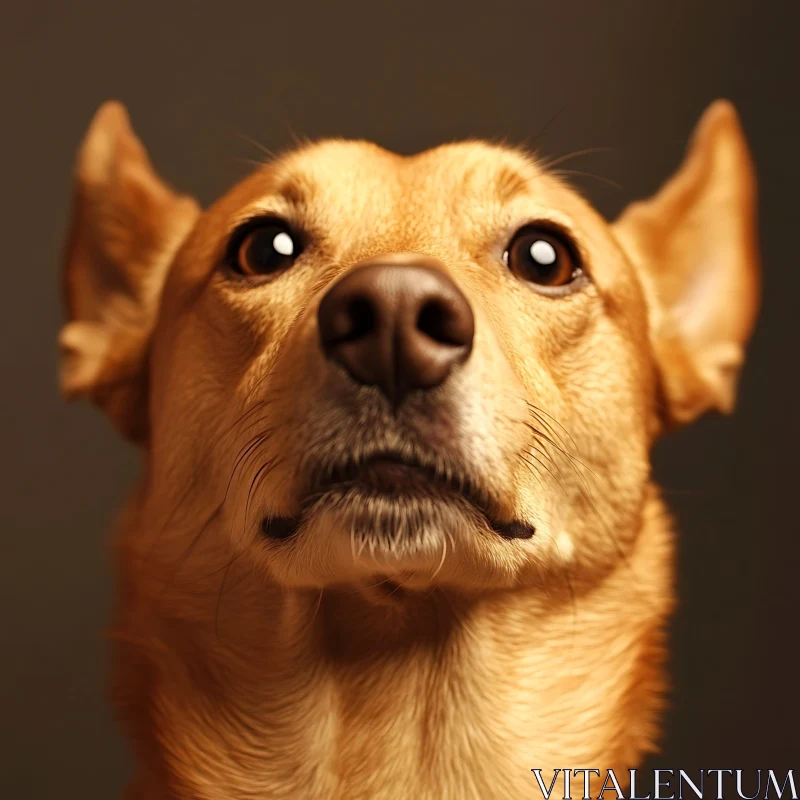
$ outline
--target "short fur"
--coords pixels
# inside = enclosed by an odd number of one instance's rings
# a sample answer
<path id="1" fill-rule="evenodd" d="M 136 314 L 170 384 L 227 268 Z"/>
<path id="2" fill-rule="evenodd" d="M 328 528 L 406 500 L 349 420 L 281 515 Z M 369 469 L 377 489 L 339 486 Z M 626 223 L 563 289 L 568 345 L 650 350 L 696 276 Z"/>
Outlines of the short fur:
<path id="1" fill-rule="evenodd" d="M 137 776 L 125 794 L 131 800 L 254 798 L 530 798 L 536 790 L 530 768 L 587 767 L 628 769 L 656 747 L 664 695 L 664 626 L 673 604 L 673 536 L 669 518 L 650 477 L 650 449 L 662 433 L 713 409 L 729 412 L 759 299 L 754 179 L 747 148 L 731 104 L 718 100 L 700 121 L 684 164 L 659 193 L 608 224 L 580 196 L 530 154 L 477 141 L 448 145 L 404 158 L 368 143 L 336 140 L 306 145 L 258 169 L 205 211 L 160 181 L 118 103 L 105 104 L 94 118 L 78 158 L 73 226 L 66 254 L 67 322 L 61 335 L 63 392 L 92 398 L 143 452 L 144 474 L 125 509 L 116 541 L 119 593 L 114 625 L 114 699 L 137 755 Z M 326 288 L 364 258 L 411 252 L 438 259 L 469 300 L 477 322 L 472 357 L 439 389 L 413 396 L 394 414 L 372 387 L 356 387 L 326 362 L 318 343 L 316 308 Z M 490 529 L 467 500 L 424 495 L 403 508 L 306 498 L 312 474 L 341 459 L 361 459 L 386 448 L 417 455 L 440 473 L 467 476 L 497 520 L 520 519 L 537 529 L 532 539 L 505 540 Z M 534 220 L 558 225 L 573 237 L 591 279 L 584 289 L 564 297 L 545 297 L 507 271 L 501 253 L 515 229 Z M 297 265 L 264 283 L 239 281 L 219 265 L 235 225 L 256 213 L 279 214 L 304 230 L 309 243 Z M 272 541 L 261 534 L 261 520 L 301 515 L 303 524 L 289 541 Z"/>

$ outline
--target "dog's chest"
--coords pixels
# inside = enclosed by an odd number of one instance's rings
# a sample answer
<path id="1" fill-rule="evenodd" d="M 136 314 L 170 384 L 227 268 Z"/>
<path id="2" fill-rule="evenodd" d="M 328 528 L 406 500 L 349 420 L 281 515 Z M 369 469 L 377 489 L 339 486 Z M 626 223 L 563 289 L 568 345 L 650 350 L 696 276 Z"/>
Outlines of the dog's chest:
<path id="1" fill-rule="evenodd" d="M 436 653 L 422 659 L 374 664 L 371 672 L 348 676 L 341 671 L 298 667 L 293 674 L 284 673 L 276 684 L 276 691 L 254 706 L 243 696 L 227 696 L 224 709 L 195 707 L 195 724 L 186 725 L 186 718 L 178 719 L 170 736 L 176 748 L 173 766 L 191 759 L 196 767 L 178 780 L 188 782 L 192 798 L 306 798 L 314 800 L 421 797 L 444 799 L 524 796 L 531 776 L 518 742 L 529 739 L 515 724 L 516 714 L 507 691 L 476 669 L 469 678 L 445 664 L 437 664 Z M 217 712 L 217 720 L 199 735 L 200 718 Z M 207 751 L 198 759 L 198 745 Z M 205 765 L 200 775 L 197 770 L 198 761 Z"/>
<path id="2" fill-rule="evenodd" d="M 225 696 L 203 698 L 192 689 L 192 709 L 187 719 L 185 704 L 162 738 L 169 738 L 171 770 L 192 798 L 307 798 L 311 800 L 423 797 L 437 800 L 529 796 L 534 787 L 531 770 L 563 762 L 581 764 L 601 758 L 616 764 L 619 744 L 612 727 L 619 725 L 634 662 L 589 657 L 576 642 L 572 651 L 557 647 L 545 657 L 539 647 L 505 650 L 492 646 L 490 637 L 475 632 L 439 648 L 421 648 L 371 662 L 366 670 L 362 662 L 324 665 L 303 657 L 280 665 L 255 694 L 248 679 L 225 681 Z M 636 661 L 636 649 L 621 647 Z M 192 763 L 192 770 L 179 774 L 186 763 Z"/>

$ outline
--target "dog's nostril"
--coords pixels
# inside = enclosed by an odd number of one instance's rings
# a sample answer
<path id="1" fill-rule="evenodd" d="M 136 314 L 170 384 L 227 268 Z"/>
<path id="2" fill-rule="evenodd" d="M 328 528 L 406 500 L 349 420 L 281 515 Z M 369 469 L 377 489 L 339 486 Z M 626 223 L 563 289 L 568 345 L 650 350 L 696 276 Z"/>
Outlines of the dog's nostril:
<path id="1" fill-rule="evenodd" d="M 461 346 L 465 344 L 465 337 L 462 331 L 458 330 L 458 325 L 451 310 L 441 300 L 435 299 L 427 302 L 422 306 L 419 312 L 416 325 L 418 330 L 436 342 L 456 346 Z"/>
<path id="2" fill-rule="evenodd" d="M 340 306 L 327 316 L 324 338 L 327 347 L 332 347 L 349 342 L 357 341 L 370 333 L 377 324 L 376 313 L 372 304 L 368 298 L 356 296 Z"/>
<path id="3" fill-rule="evenodd" d="M 373 306 L 367 298 L 355 298 L 351 303 L 349 309 L 349 313 L 351 328 L 348 335 L 342 339 L 350 341 L 359 339 L 368 334 L 376 327 L 376 314 Z"/>

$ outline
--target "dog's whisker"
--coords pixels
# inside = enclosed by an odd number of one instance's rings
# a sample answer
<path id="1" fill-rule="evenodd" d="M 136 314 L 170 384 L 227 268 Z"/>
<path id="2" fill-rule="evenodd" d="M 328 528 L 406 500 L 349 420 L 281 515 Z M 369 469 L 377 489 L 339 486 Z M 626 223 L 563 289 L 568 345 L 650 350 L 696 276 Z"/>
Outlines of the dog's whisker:
<path id="1" fill-rule="evenodd" d="M 547 132 L 556 122 L 566 109 L 565 105 L 553 114 L 553 115 L 538 132 L 533 138 L 531 149 L 535 151 L 538 147 Z"/>
<path id="2" fill-rule="evenodd" d="M 527 423 L 525 423 L 539 439 L 540 448 L 536 448 L 538 454 L 552 463 L 555 469 L 559 469 L 559 474 L 563 476 L 555 461 L 547 451 L 547 445 L 555 447 L 565 459 L 578 479 L 577 489 L 608 538 L 618 557 L 631 574 L 636 585 L 635 587 L 639 592 L 638 579 L 633 570 L 627 552 L 622 548 L 614 531 L 602 515 L 593 497 L 591 488 L 586 480 L 586 476 L 578 469 L 578 465 L 587 470 L 599 482 L 598 476 L 577 457 L 558 446 L 548 438 L 543 438 L 541 433 Z M 561 429 L 569 437 L 572 447 L 577 450 L 575 440 L 562 424 L 550 414 L 528 402 L 529 410 L 534 411 L 541 421 L 545 416 Z M 533 458 L 540 466 L 546 468 L 566 496 L 568 495 L 562 481 L 538 458 L 531 453 L 526 453 L 529 457 Z M 518 455 L 529 468 L 534 476 L 538 476 L 538 472 L 534 465 L 522 454 Z"/>
<path id="3" fill-rule="evenodd" d="M 447 553 L 447 536 L 443 536 L 441 539 L 441 547 L 442 553 L 440 561 L 436 569 L 433 573 L 431 577 L 432 581 L 436 579 L 441 571 L 444 565 L 446 559 Z"/>
<path id="4" fill-rule="evenodd" d="M 556 176 L 564 176 L 571 177 L 571 176 L 592 178 L 612 187 L 619 190 L 623 189 L 622 185 L 615 181 L 606 177 L 585 171 L 569 169 L 560 169 L 556 170 L 548 170 L 549 174 Z"/>
<path id="5" fill-rule="evenodd" d="M 223 440 L 233 432 L 254 412 L 268 404 L 268 400 L 260 399 L 248 408 L 228 427 L 214 440 L 209 448 L 208 458 L 204 459 L 201 465 L 193 470 L 185 488 L 178 500 L 166 517 L 147 552 L 143 555 L 138 569 L 140 573 L 145 569 L 160 541 L 163 534 L 173 522 L 177 513 L 191 494 L 203 473 L 202 466 L 210 462 L 213 453 Z"/>
<path id="6" fill-rule="evenodd" d="M 570 441 L 573 448 L 577 450 L 577 446 L 574 439 L 567 429 L 554 417 L 539 407 L 530 402 L 531 401 L 524 400 L 530 411 L 546 425 L 547 423 L 541 417 L 545 417 L 561 429 Z"/>
<path id="7" fill-rule="evenodd" d="M 258 150 L 266 157 L 266 161 L 259 163 L 258 166 L 263 166 L 268 163 L 277 159 L 277 154 L 255 139 L 246 134 L 238 133 L 238 137 Z"/>
<path id="8" fill-rule="evenodd" d="M 225 568 L 220 582 L 220 586 L 215 606 L 214 617 L 214 634 L 217 641 L 219 641 L 219 615 L 224 589 L 232 563 L 229 563 Z"/>
<path id="9" fill-rule="evenodd" d="M 266 162 L 244 157 L 236 157 L 235 161 L 239 163 L 244 164 L 257 170 L 264 168 Z"/>
<path id="10" fill-rule="evenodd" d="M 609 147 L 591 147 L 573 151 L 562 156 L 542 159 L 537 162 L 539 166 L 548 171 L 558 165 L 582 156 L 601 153 L 606 153 L 611 151 L 615 148 Z"/>
<path id="11" fill-rule="evenodd" d="M 191 540 L 178 559 L 162 587 L 163 593 L 173 584 L 181 565 L 189 558 L 209 526 L 220 514 L 227 500 L 234 477 L 239 473 L 239 467 L 257 451 L 257 447 L 268 437 L 268 431 L 262 431 L 244 446 L 237 457 L 223 497 L 219 504 Z M 237 486 L 234 497 L 238 494 L 239 481 L 237 479 Z M 220 570 L 216 570 L 210 574 L 215 574 Z"/>

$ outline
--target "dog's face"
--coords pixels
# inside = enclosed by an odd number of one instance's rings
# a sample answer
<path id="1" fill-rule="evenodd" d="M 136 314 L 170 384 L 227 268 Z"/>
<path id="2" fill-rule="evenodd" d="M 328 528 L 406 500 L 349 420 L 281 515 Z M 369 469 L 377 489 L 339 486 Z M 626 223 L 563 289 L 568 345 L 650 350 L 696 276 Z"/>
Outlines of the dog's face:
<path id="1" fill-rule="evenodd" d="M 118 106 L 106 106 L 96 118 L 79 159 L 79 193 L 67 266 L 71 321 L 63 333 L 66 391 L 93 395 L 125 433 L 147 445 L 148 474 L 140 503 L 144 526 L 170 528 L 169 545 L 177 558 L 203 536 L 217 543 L 210 551 L 245 560 L 271 580 L 289 586 L 364 585 L 387 577 L 412 588 L 441 584 L 473 589 L 531 584 L 550 571 L 597 577 L 625 556 L 640 526 L 653 440 L 666 426 L 687 421 L 709 408 L 729 409 L 756 302 L 752 176 L 743 142 L 731 107 L 717 104 L 701 123 L 686 165 L 655 199 L 632 208 L 611 227 L 573 190 L 527 154 L 478 142 L 449 145 L 404 158 L 363 142 L 329 141 L 301 148 L 258 170 L 203 213 L 159 183 Z"/>
<path id="2" fill-rule="evenodd" d="M 648 346 L 646 306 L 634 272 L 606 225 L 574 192 L 517 153 L 477 143 L 447 146 L 405 159 L 365 143 L 333 141 L 307 147 L 256 173 L 202 215 L 181 251 L 166 285 L 164 310 L 154 338 L 151 416 L 154 463 L 184 484 L 195 465 L 206 463 L 215 474 L 202 493 L 210 514 L 234 477 L 220 521 L 223 533 L 280 581 L 314 585 L 396 574 L 405 583 L 432 580 L 507 584 L 530 574 L 530 566 L 554 561 L 609 561 L 641 508 L 653 425 L 654 377 Z M 212 439 L 239 426 L 241 433 L 210 449 Z M 252 441 L 250 457 L 233 466 Z"/>

